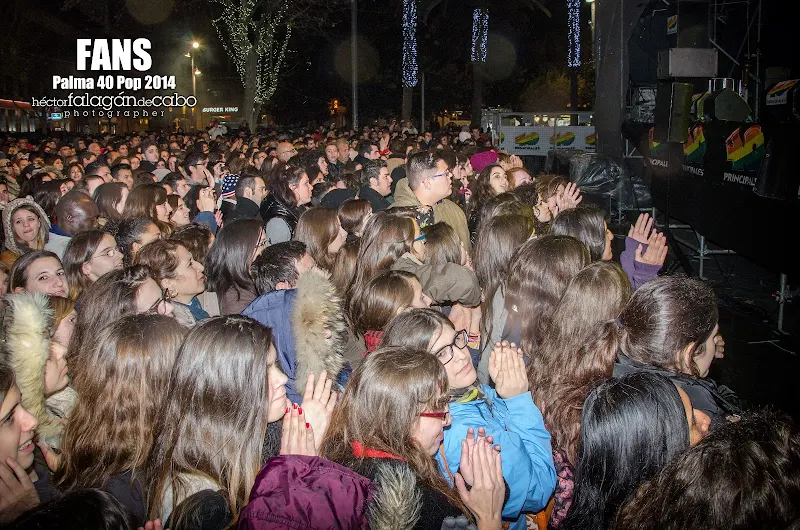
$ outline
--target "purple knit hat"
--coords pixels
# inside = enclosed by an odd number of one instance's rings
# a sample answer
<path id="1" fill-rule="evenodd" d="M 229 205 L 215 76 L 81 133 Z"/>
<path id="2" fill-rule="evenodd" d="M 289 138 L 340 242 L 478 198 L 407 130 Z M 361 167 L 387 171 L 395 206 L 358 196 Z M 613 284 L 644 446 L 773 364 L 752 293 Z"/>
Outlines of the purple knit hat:
<path id="1" fill-rule="evenodd" d="M 498 155 L 495 151 L 491 151 L 478 152 L 470 157 L 470 162 L 472 167 L 476 173 L 480 173 L 484 169 L 490 165 L 497 163 L 498 159 Z"/>

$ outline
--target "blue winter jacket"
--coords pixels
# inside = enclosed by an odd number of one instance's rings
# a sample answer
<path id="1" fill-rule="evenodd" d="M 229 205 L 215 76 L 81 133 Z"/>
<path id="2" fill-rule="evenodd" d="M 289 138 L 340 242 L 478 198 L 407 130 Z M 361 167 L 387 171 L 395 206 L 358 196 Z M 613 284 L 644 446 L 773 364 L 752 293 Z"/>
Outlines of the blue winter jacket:
<path id="1" fill-rule="evenodd" d="M 271 329 L 279 367 L 289 379 L 286 385 L 287 397 L 294 403 L 301 403 L 308 373 L 312 372 L 317 376 L 324 371 L 343 388 L 351 371 L 341 355 L 345 325 L 339 300 L 335 295 L 335 289 L 325 274 L 312 271 L 300 276 L 295 289 L 272 291 L 256 298 L 241 314 L 252 318 Z"/>
<path id="2" fill-rule="evenodd" d="M 440 452 L 435 456 L 448 481 L 453 484 L 452 476 L 458 471 L 461 452 L 461 441 L 465 439 L 468 428 L 484 427 L 487 435 L 494 437 L 494 443 L 501 446 L 503 475 L 509 489 L 509 496 L 502 513 L 503 518 L 511 521 L 510 529 L 525 529 L 525 516 L 520 517 L 521 512 L 537 512 L 544 509 L 555 488 L 556 479 L 549 433 L 545 429 L 541 413 L 533 402 L 530 392 L 507 399 L 500 398 L 494 389 L 486 385 L 480 385 L 487 399 L 464 403 L 450 402 L 451 425 L 444 430 L 444 449 L 447 465 L 447 471 Z"/>
<path id="3" fill-rule="evenodd" d="M 270 291 L 255 299 L 246 309 L 242 311 L 242 315 L 251 317 L 272 330 L 274 343 L 277 353 L 277 360 L 281 370 L 289 378 L 286 386 L 287 398 L 294 403 L 301 403 L 305 382 L 300 390 L 296 388 L 296 351 L 290 316 L 293 310 L 296 294 L 296 289 Z"/>

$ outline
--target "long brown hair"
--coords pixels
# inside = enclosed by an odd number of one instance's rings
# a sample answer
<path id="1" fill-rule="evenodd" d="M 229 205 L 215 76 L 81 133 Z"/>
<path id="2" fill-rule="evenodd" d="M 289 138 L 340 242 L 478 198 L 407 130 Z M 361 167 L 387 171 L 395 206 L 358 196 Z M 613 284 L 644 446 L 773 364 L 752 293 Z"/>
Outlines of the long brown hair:
<path id="1" fill-rule="evenodd" d="M 370 218 L 362 236 L 354 275 L 345 298 L 345 310 L 349 315 L 351 303 L 354 297 L 360 296 L 361 291 L 369 280 L 383 270 L 387 270 L 402 256 L 412 250 L 415 231 L 413 218 L 385 212 L 378 212 Z"/>
<path id="2" fill-rule="evenodd" d="M 106 233 L 100 230 L 95 229 L 80 232 L 71 238 L 64 252 L 62 263 L 69 286 L 69 294 L 72 299 L 76 300 L 88 286 L 92 283 L 83 271 L 83 266 L 87 261 L 91 260 L 93 255 L 99 248 Z"/>
<path id="3" fill-rule="evenodd" d="M 363 232 L 365 221 L 372 213 L 372 207 L 368 200 L 361 199 L 348 199 L 341 204 L 338 209 L 338 217 L 341 225 L 349 235 L 360 237 Z"/>
<path id="4" fill-rule="evenodd" d="M 163 204 L 167 201 L 167 194 L 165 189 L 160 185 L 153 183 L 135 186 L 128 195 L 122 217 L 126 219 L 145 217 L 155 221 L 158 219 L 156 210 L 156 206 Z"/>
<path id="5" fill-rule="evenodd" d="M 188 489 L 184 474 L 200 475 L 212 480 L 223 490 L 235 519 L 248 500 L 251 489 L 262 464 L 262 452 L 268 421 L 268 386 L 269 352 L 272 341 L 272 331 L 251 318 L 236 315 L 209 318 L 191 330 L 185 339 L 177 355 L 168 384 L 164 391 L 166 398 L 159 414 L 158 433 L 148 463 L 150 520 L 162 513 L 164 495 L 171 487 L 174 503 Z M 173 527 L 181 527 L 180 521 L 173 521 Z"/>
<path id="6" fill-rule="evenodd" d="M 553 439 L 553 447 L 565 451 L 571 462 L 575 463 L 580 433 L 581 410 L 586 397 L 594 384 L 611 377 L 617 348 L 609 347 L 602 339 L 604 326 L 616 326 L 614 320 L 631 296 L 631 285 L 624 271 L 616 263 L 600 261 L 588 265 L 571 279 L 563 295 L 551 315 L 541 318 L 539 331 L 523 327 L 521 345 L 531 358 L 528 373 L 534 400 L 542 411 L 546 426 Z"/>
<path id="7" fill-rule="evenodd" d="M 336 255 L 335 261 L 331 273 L 331 281 L 334 285 L 339 295 L 344 299 L 348 288 L 351 283 L 355 273 L 356 266 L 360 245 L 360 239 L 356 239 L 346 243 Z"/>
<path id="8" fill-rule="evenodd" d="M 572 277 L 590 262 L 589 252 L 586 246 L 577 239 L 567 236 L 547 235 L 524 243 L 518 250 L 510 262 L 505 302 L 505 306 L 510 318 L 516 318 L 521 324 L 521 329 L 538 330 L 540 318 L 549 316 L 558 302 Z M 537 348 L 536 336 L 530 336 L 529 347 Z"/>
<path id="9" fill-rule="evenodd" d="M 353 331 L 362 334 L 369 330 L 382 330 L 386 325 L 400 310 L 410 307 L 413 302 L 414 296 L 413 282 L 418 280 L 413 274 L 403 271 L 384 271 L 371 279 L 352 301 L 349 316 Z"/>
<path id="10" fill-rule="evenodd" d="M 531 218 L 523 215 L 503 215 L 486 220 L 485 224 L 479 228 L 475 244 L 473 248 L 473 267 L 484 296 L 482 304 L 482 330 L 486 331 L 492 321 L 492 302 L 497 291 L 507 280 L 510 263 L 517 249 L 533 235 L 533 226 Z"/>
<path id="11" fill-rule="evenodd" d="M 369 354 L 352 374 L 344 393 L 335 408 L 320 448 L 320 456 L 345 465 L 354 460 L 351 443 L 358 442 L 367 448 L 399 456 L 409 464 L 422 484 L 445 495 L 452 504 L 468 513 L 458 495 L 444 480 L 433 458 L 422 450 L 414 439 L 412 431 L 419 418 L 419 413 L 427 410 L 440 411 L 446 408 L 449 401 L 447 376 L 443 366 L 436 358 L 425 351 L 399 347 L 384 347 Z"/>
<path id="12" fill-rule="evenodd" d="M 499 163 L 491 164 L 482 170 L 477 176 L 471 186 L 472 195 L 469 202 L 468 208 L 470 217 L 478 209 L 482 208 L 486 201 L 495 196 L 498 195 L 491 185 L 491 173 L 493 168 L 500 168 L 503 172 L 504 178 L 507 178 L 504 171 Z"/>
<path id="13" fill-rule="evenodd" d="M 118 221 L 122 219 L 122 215 L 116 209 L 122 198 L 123 190 L 128 188 L 123 182 L 110 182 L 99 185 L 94 194 L 94 199 L 97 204 L 100 216 L 112 221 Z"/>
<path id="14" fill-rule="evenodd" d="M 336 210 L 316 207 L 305 211 L 299 218 L 293 239 L 304 243 L 309 254 L 314 258 L 316 265 L 330 273 L 336 256 L 328 252 L 328 247 L 337 237 L 341 226 Z"/>
<path id="15" fill-rule="evenodd" d="M 67 491 L 80 488 L 101 488 L 115 475 L 133 470 L 132 482 L 142 472 L 156 434 L 155 421 L 164 397 L 172 366 L 184 334 L 184 328 L 171 317 L 159 315 L 129 315 L 109 324 L 100 331 L 92 345 L 83 355 L 91 370 L 81 371 L 73 381 L 78 397 L 64 432 L 62 464 L 55 476 L 55 482 L 61 490 Z"/>
<path id="16" fill-rule="evenodd" d="M 458 265 L 462 265 L 462 245 L 460 239 L 451 226 L 443 222 L 439 222 L 428 226 L 422 230 L 426 237 L 425 253 L 426 263 L 433 265 L 442 265 L 446 263 L 453 263 Z"/>

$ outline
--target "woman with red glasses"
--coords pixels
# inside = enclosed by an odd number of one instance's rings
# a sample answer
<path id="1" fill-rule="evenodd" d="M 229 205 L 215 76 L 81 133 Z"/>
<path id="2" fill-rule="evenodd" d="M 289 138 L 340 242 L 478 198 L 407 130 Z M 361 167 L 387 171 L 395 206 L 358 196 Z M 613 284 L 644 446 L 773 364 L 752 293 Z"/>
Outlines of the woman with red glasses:
<path id="1" fill-rule="evenodd" d="M 526 513 L 538 512 L 544 509 L 554 491 L 556 479 L 549 434 L 545 429 L 542 415 L 532 400 L 521 350 L 506 343 L 496 345 L 489 361 L 489 372 L 496 386 L 478 384 L 476 371 L 468 348 L 468 333 L 464 330 L 456 331 L 452 323 L 438 311 L 427 309 L 412 309 L 394 317 L 384 330 L 381 346 L 402 347 L 429 352 L 444 369 L 448 382 L 449 411 L 452 416 L 449 427 L 434 448 L 440 474 L 454 485 L 462 448 L 462 441 L 470 428 L 485 427 L 486 432 L 503 450 L 503 475 L 508 486 L 508 498 L 503 507 L 503 518 L 510 523 L 510 529 L 526 529 Z"/>
<path id="2" fill-rule="evenodd" d="M 406 521 L 405 528 L 426 529 L 441 528 L 446 517 L 457 518 L 469 514 L 475 500 L 457 492 L 442 476 L 432 456 L 437 453 L 446 428 L 450 425 L 447 375 L 441 363 L 423 351 L 400 347 L 390 347 L 377 350 L 370 354 L 353 374 L 333 413 L 318 455 L 344 466 L 380 485 L 379 492 L 373 499 L 377 505 L 373 513 L 389 506 L 380 502 L 392 482 L 396 484 L 395 496 L 404 501 L 397 504 L 393 521 Z M 474 512 L 479 528 L 496 528 L 486 519 L 494 519 L 500 529 L 499 504 L 496 513 L 487 518 L 479 509 Z M 461 472 L 468 485 L 473 485 L 474 476 L 466 470 L 469 466 L 462 463 Z M 396 528 L 396 525 L 381 526 L 372 521 L 372 527 Z"/>

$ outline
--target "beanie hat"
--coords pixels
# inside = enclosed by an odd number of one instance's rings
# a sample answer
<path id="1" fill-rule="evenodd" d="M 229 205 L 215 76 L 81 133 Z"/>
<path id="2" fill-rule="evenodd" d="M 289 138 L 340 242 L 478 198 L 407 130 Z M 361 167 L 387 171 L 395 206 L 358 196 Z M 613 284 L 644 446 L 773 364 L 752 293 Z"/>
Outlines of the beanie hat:
<path id="1" fill-rule="evenodd" d="M 498 160 L 498 156 L 496 152 L 492 151 L 485 151 L 483 152 L 479 152 L 475 154 L 470 158 L 470 162 L 473 168 L 476 173 L 480 173 L 484 169 L 490 165 L 495 164 Z"/>

